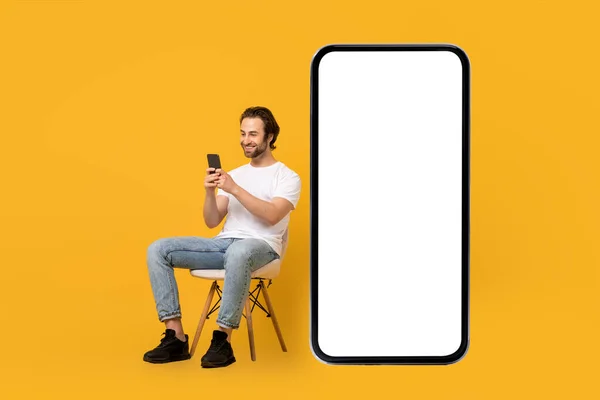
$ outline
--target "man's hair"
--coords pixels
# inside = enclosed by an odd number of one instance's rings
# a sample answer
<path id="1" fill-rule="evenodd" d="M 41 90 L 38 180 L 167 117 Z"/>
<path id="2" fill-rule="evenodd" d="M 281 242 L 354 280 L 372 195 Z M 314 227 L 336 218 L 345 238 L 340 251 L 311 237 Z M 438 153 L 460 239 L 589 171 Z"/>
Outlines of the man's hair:
<path id="1" fill-rule="evenodd" d="M 276 148 L 274 144 L 279 134 L 280 128 L 275 119 L 271 111 L 265 107 L 257 106 L 248 108 L 243 112 L 240 118 L 240 125 L 244 118 L 259 118 L 263 121 L 264 125 L 265 135 L 265 141 L 269 134 L 273 134 L 273 138 L 270 144 L 271 151 Z"/>

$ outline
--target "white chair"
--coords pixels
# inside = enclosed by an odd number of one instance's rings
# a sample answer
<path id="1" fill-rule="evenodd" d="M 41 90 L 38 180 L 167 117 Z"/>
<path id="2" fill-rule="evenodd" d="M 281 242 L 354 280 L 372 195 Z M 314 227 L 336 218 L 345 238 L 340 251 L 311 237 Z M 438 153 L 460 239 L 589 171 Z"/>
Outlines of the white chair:
<path id="1" fill-rule="evenodd" d="M 243 314 L 247 322 L 248 333 L 251 357 L 252 361 L 256 360 L 253 328 L 252 323 L 252 312 L 256 306 L 267 314 L 271 319 L 282 349 L 285 353 L 287 350 L 275 313 L 267 288 L 271 285 L 272 280 L 279 275 L 281 264 L 286 251 L 289 238 L 288 230 L 286 230 L 283 236 L 282 243 L 282 253 L 280 259 L 275 260 L 254 271 L 251 275 L 251 279 L 258 280 L 255 288 L 249 292 L 245 305 L 245 314 Z M 194 338 L 190 352 L 192 358 L 196 348 L 206 319 L 218 309 L 222 298 L 222 291 L 217 281 L 224 281 L 225 269 L 212 270 L 208 269 L 197 269 L 189 271 L 192 276 L 213 281 L 206 300 Z M 266 304 L 266 308 L 259 302 L 259 296 L 262 291 Z M 215 304 L 211 307 L 215 291 L 219 297 Z M 265 280 L 270 281 L 265 285 Z"/>

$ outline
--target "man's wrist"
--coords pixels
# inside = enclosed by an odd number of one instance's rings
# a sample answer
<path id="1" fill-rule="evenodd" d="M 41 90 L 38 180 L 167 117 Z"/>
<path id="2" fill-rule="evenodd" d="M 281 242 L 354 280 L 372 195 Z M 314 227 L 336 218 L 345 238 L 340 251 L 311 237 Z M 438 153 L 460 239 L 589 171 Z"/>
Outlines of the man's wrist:
<path id="1" fill-rule="evenodd" d="M 241 188 L 237 185 L 235 185 L 230 192 L 231 195 L 236 196 L 240 194 L 240 190 Z"/>

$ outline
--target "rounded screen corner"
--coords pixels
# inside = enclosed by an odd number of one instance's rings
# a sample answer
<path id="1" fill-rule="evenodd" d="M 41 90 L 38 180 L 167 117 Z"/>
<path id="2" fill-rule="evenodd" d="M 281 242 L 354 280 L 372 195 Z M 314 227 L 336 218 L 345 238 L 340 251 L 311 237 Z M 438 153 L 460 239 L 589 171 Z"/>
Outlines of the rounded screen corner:
<path id="1" fill-rule="evenodd" d="M 320 63 L 325 56 L 330 53 L 335 51 L 337 47 L 337 45 L 333 44 L 328 44 L 319 48 L 312 57 L 311 66 L 314 69 L 318 69 Z"/>
<path id="2" fill-rule="evenodd" d="M 457 56 L 461 63 L 464 69 L 469 70 L 470 68 L 470 60 L 465 50 L 458 46 L 459 45 L 451 44 L 447 44 L 442 47 L 447 51 L 450 52 Z"/>
<path id="3" fill-rule="evenodd" d="M 310 345 L 311 351 L 316 359 L 321 362 L 327 365 L 331 365 L 338 364 L 338 361 L 336 357 L 331 356 L 324 352 L 319 344 L 318 340 L 316 335 L 311 335 Z"/>
<path id="4" fill-rule="evenodd" d="M 468 350 L 470 346 L 470 338 L 466 336 L 461 342 L 457 350 L 453 353 L 445 357 L 444 358 L 444 364 L 448 365 L 455 364 L 462 360 L 467 356 Z"/>

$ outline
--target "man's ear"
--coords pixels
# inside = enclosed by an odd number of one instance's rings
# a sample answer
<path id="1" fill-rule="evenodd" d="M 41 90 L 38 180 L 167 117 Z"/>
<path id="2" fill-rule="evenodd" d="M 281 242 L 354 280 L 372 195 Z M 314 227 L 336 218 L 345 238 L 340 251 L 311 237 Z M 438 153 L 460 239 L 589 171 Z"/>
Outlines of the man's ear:
<path id="1" fill-rule="evenodd" d="M 270 148 L 271 142 L 275 136 L 273 135 L 275 134 L 271 133 L 267 135 L 267 142 Z"/>

